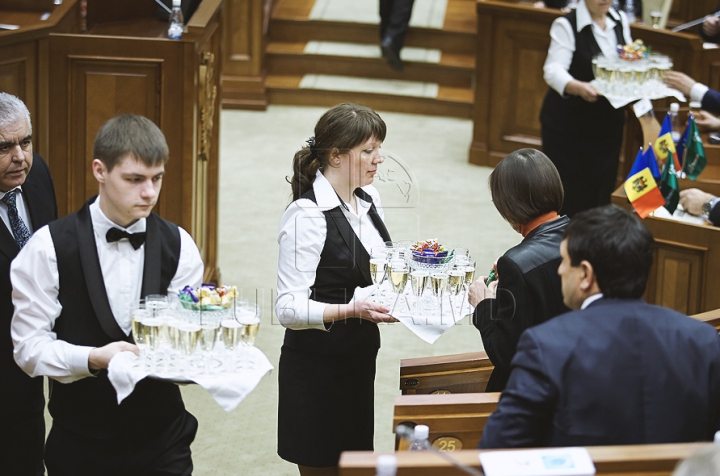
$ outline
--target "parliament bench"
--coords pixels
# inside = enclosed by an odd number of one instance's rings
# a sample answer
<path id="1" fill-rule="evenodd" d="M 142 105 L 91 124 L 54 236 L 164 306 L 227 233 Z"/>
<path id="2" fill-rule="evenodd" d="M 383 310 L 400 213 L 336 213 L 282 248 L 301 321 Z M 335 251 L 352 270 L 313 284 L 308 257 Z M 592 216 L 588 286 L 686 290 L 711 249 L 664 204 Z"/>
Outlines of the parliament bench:
<path id="1" fill-rule="evenodd" d="M 664 444 L 586 447 L 595 465 L 598 475 L 607 475 L 624 476 L 629 475 L 652 476 L 666 476 L 671 474 L 679 461 L 703 449 L 710 447 L 713 443 L 680 443 L 676 444 Z M 466 474 L 433 452 L 404 452 L 395 453 L 398 465 L 397 476 L 457 476 Z M 371 476 L 375 474 L 376 459 L 382 453 L 362 452 L 343 452 L 339 464 L 341 476 Z M 461 462 L 476 469 L 480 469 L 479 456 L 481 450 L 464 450 L 453 453 L 452 457 Z"/>

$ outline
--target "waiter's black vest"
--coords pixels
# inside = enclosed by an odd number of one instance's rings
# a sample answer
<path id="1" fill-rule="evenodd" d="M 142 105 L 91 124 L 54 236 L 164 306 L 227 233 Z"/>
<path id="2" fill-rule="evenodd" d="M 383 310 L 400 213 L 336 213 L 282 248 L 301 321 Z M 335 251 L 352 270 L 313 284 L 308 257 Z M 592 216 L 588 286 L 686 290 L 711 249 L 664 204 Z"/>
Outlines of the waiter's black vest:
<path id="1" fill-rule="evenodd" d="M 178 386 L 148 379 L 140 381 L 131 395 L 118 406 L 116 393 L 108 379 L 106 370 L 102 370 L 96 377 L 88 377 L 66 385 L 52 380 L 49 410 L 55 423 L 73 432 L 97 439 L 102 439 L 132 434 L 134 438 L 151 437 L 163 430 L 185 410 Z M 59 301 L 63 311 L 56 321 L 53 330 L 59 339 L 75 345 L 98 347 L 117 341 L 133 342 L 132 337 L 125 335 L 112 314 L 98 257 L 88 204 L 94 202 L 94 196 L 79 211 L 51 223 L 49 228 L 57 256 L 59 279 Z M 147 219 L 147 232 L 142 289 L 142 297 L 151 294 L 166 294 L 169 284 L 176 273 L 180 252 L 180 235 L 177 226 L 152 213 Z M 113 287 L 118 283 L 106 283 Z"/>
<path id="2" fill-rule="evenodd" d="M 315 282 L 311 288 L 311 300 L 332 304 L 346 304 L 352 299 L 355 288 L 368 286 L 372 284 L 369 268 L 369 255 L 340 208 L 336 207 L 330 210 L 324 211 L 327 227 L 327 235 L 316 272 Z M 348 354 L 375 351 L 380 347 L 380 335 L 376 324 L 359 318 L 351 318 L 333 323 L 328 332 L 313 329 L 299 330 L 286 329 L 284 345 L 291 348 L 308 352 L 334 354 Z M 392 240 L 373 204 L 368 214 L 384 241 Z M 311 189 L 301 197 L 317 203 L 313 189 Z"/>
<path id="3" fill-rule="evenodd" d="M 624 109 L 614 109 L 604 97 L 600 97 L 597 102 L 593 103 L 588 102 L 578 96 L 571 96 L 563 97 L 552 88 L 548 88 L 539 117 L 544 129 L 554 130 L 566 133 L 570 136 L 593 129 L 597 130 L 599 136 L 610 132 L 622 134 L 624 122 Z M 573 78 L 582 81 L 589 82 L 594 79 L 592 68 L 592 59 L 602 53 L 594 36 L 592 23 L 577 32 L 576 9 L 569 13 L 564 17 L 569 21 L 575 37 L 575 49 L 569 71 Z M 614 29 L 618 45 L 624 45 L 623 28 L 622 22 L 618 19 L 613 18 L 616 22 Z"/>

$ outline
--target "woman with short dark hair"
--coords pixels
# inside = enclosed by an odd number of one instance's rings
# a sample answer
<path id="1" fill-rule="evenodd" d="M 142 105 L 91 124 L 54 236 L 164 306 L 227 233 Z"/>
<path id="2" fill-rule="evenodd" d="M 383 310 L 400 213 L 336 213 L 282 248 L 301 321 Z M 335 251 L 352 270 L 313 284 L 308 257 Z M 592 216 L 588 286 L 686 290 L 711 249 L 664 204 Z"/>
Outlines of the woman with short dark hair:
<path id="1" fill-rule="evenodd" d="M 558 215 L 564 196 L 562 182 L 554 165 L 543 153 L 533 149 L 520 149 L 505 157 L 496 167 L 489 177 L 489 186 L 493 202 L 501 216 L 519 233 L 524 237 L 521 243 L 507 251 L 497 262 L 496 269 L 498 280 L 487 287 L 485 276 L 481 277 L 470 287 L 469 300 L 475 308 L 473 322 L 480 332 L 486 352 L 495 367 L 486 388 L 488 392 L 503 391 L 510 373 L 510 365 L 521 333 L 527 328 L 545 321 L 568 310 L 563 303 L 560 278 L 556 272 L 561 261 L 559 249 L 569 219 Z"/>

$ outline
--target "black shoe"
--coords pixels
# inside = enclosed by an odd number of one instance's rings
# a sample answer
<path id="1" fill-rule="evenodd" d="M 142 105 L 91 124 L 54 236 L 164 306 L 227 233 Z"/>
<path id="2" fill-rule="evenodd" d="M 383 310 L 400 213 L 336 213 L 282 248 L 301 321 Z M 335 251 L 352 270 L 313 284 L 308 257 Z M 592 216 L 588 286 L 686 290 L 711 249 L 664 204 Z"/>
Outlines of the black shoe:
<path id="1" fill-rule="evenodd" d="M 399 54 L 401 50 L 395 46 L 393 41 L 391 37 L 386 37 L 381 43 L 382 54 L 391 68 L 397 71 L 403 71 L 404 66 Z"/>

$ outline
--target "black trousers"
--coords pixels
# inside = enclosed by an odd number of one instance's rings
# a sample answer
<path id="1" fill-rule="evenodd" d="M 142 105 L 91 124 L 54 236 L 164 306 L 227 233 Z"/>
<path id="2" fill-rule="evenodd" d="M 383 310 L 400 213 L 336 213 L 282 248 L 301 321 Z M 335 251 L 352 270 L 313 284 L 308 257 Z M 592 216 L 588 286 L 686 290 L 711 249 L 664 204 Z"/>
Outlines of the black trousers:
<path id="1" fill-rule="evenodd" d="M 198 424 L 194 416 L 187 412 L 184 413 L 156 437 L 145 441 L 137 435 L 139 442 L 130 435 L 125 434 L 109 440 L 100 440 L 68 431 L 57 423 L 53 425 L 46 444 L 45 461 L 48 471 L 48 476 L 176 476 L 191 476 L 193 468 L 190 446 L 196 435 Z"/>
<path id="2" fill-rule="evenodd" d="M 45 427 L 44 416 L 42 412 L 34 417 L 3 419 L 2 426 L 4 435 L 0 440 L 0 465 L 2 474 L 17 476 L 42 476 L 45 472 L 43 461 L 43 452 L 45 437 Z"/>
<path id="3" fill-rule="evenodd" d="M 381 41 L 387 37 L 389 37 L 393 40 L 393 44 L 399 49 L 403 47 L 405 35 L 409 25 L 414 0 L 380 0 L 380 15 L 381 19 L 380 28 L 380 39 Z"/>

